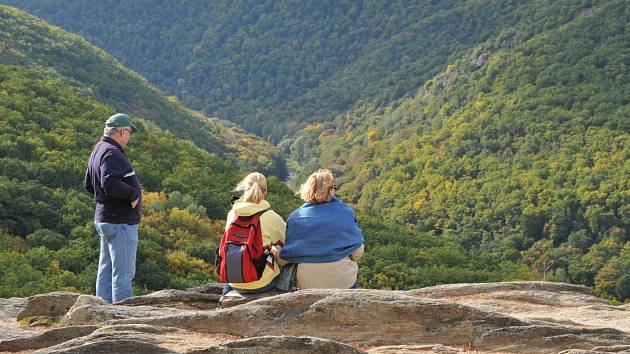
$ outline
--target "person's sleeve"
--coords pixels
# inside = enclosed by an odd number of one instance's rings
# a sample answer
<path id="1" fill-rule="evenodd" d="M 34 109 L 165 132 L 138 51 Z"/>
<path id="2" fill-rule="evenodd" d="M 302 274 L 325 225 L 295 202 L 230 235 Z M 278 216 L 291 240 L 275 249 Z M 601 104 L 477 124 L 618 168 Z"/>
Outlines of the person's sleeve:
<path id="1" fill-rule="evenodd" d="M 356 249 L 351 253 L 350 258 L 356 262 L 358 262 L 364 253 L 364 249 L 365 247 L 363 243 L 361 246 Z"/>
<path id="2" fill-rule="evenodd" d="M 267 237 L 270 244 L 275 246 L 278 245 L 283 246 L 285 241 L 286 224 L 285 223 L 281 216 L 274 212 L 267 217 L 264 218 L 269 221 L 268 228 L 263 228 L 263 237 L 266 230 L 269 233 Z"/>
<path id="3" fill-rule="evenodd" d="M 273 245 L 281 249 L 284 246 L 286 234 L 286 224 L 282 218 L 278 214 L 274 215 L 274 225 L 272 241 L 272 245 Z M 281 266 L 285 266 L 288 262 L 280 258 L 279 253 L 276 257 L 276 262 Z"/>
<path id="4" fill-rule="evenodd" d="M 100 166 L 101 168 L 101 186 L 105 194 L 111 197 L 124 200 L 133 201 L 138 198 L 138 191 L 131 186 L 123 182 L 122 179 L 126 173 L 129 173 L 128 169 L 116 155 L 112 154 L 107 154 L 103 159 Z"/>
<path id="5" fill-rule="evenodd" d="M 226 220 L 226 222 L 224 230 L 227 231 L 227 230 L 231 224 L 235 219 L 235 214 L 233 210 L 230 210 L 227 215 Z"/>
<path id="6" fill-rule="evenodd" d="M 279 224 L 278 237 L 276 243 L 280 241 L 282 246 L 283 246 L 285 242 L 286 238 L 286 224 L 282 218 L 278 215 Z"/>
<path id="7" fill-rule="evenodd" d="M 92 184 L 92 179 L 89 173 L 89 168 L 87 168 L 85 172 L 84 181 L 84 187 L 87 192 L 92 196 L 94 196 L 95 192 L 94 188 Z"/>

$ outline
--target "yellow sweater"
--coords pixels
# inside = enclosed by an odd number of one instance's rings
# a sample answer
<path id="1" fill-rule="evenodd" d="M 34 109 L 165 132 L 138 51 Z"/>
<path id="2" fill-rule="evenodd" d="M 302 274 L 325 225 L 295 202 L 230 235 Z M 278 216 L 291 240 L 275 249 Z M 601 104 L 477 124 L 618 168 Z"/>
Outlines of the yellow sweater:
<path id="1" fill-rule="evenodd" d="M 284 245 L 285 239 L 285 235 L 286 225 L 283 219 L 273 209 L 261 214 L 260 219 L 263 242 L 264 246 L 276 244 L 279 240 Z M 228 214 L 226 222 L 226 229 L 237 216 L 249 216 L 266 209 L 270 209 L 270 205 L 265 199 L 257 204 L 240 200 L 234 203 L 232 210 Z M 233 288 L 242 289 L 259 289 L 269 284 L 276 276 L 280 274 L 280 267 L 274 260 L 274 270 L 267 265 L 264 270 L 261 279 L 254 282 L 246 283 L 229 283 Z"/>

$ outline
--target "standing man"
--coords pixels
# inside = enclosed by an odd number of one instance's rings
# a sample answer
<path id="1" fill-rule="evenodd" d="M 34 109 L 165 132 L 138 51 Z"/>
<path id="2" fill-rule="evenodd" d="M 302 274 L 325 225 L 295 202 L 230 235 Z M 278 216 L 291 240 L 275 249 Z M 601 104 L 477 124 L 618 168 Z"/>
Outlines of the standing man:
<path id="1" fill-rule="evenodd" d="M 141 187 L 135 172 L 127 159 L 124 151 L 130 139 L 132 132 L 138 131 L 126 114 L 119 113 L 110 117 L 106 122 L 102 139 L 95 145 L 89 159 L 85 177 L 85 188 L 96 200 L 95 217 L 95 227 L 100 237 L 100 253 L 95 295 L 110 303 L 118 302 L 132 296 L 132 280 L 135 274 L 136 253 L 138 242 L 138 226 L 141 216 Z"/>

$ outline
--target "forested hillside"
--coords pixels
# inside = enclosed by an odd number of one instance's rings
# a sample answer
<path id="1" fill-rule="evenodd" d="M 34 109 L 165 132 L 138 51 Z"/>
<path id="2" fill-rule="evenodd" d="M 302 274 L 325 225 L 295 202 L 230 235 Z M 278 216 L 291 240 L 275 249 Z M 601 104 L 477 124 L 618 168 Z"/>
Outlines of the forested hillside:
<path id="1" fill-rule="evenodd" d="M 630 164 L 630 9 L 626 1 L 606 1 L 597 4 L 571 21 L 523 41 L 513 37 L 496 38 L 476 48 L 447 67 L 444 72 L 427 82 L 414 98 L 401 100 L 394 105 L 379 109 L 367 107 L 349 113 L 337 123 L 358 126 L 342 136 L 323 126 L 311 126 L 311 138 L 317 142 L 322 165 L 330 165 L 345 173 L 341 193 L 365 212 L 376 212 L 391 220 L 457 243 L 474 254 L 499 260 L 522 261 L 541 276 L 592 286 L 601 294 L 622 300 L 630 298 Z"/>
<path id="2" fill-rule="evenodd" d="M 94 202 L 81 188 L 87 158 L 93 145 L 102 133 L 104 119 L 115 112 L 114 108 L 90 98 L 77 82 L 42 67 L 25 68 L 0 64 L 0 202 L 0 297 L 19 296 L 62 289 L 87 292 L 93 292 L 99 247 L 92 223 Z M 168 287 L 180 288 L 204 283 L 213 277 L 212 265 L 217 237 L 221 234 L 222 220 L 229 206 L 228 199 L 241 174 L 229 163 L 167 133 L 151 129 L 134 135 L 129 150 L 129 157 L 136 169 L 145 190 L 144 218 L 140 229 L 136 288 L 152 290 Z M 271 178 L 274 204 L 285 216 L 295 204 L 295 199 L 282 183 Z"/>
<path id="3" fill-rule="evenodd" d="M 232 189 L 243 175 L 230 144 L 269 147 L 254 138 L 192 113 L 176 103 L 170 102 L 142 78 L 121 66 L 109 56 L 78 37 L 64 32 L 15 9 L 0 5 L 0 297 L 23 296 L 46 291 L 65 290 L 93 292 L 98 256 L 98 239 L 92 226 L 94 202 L 82 189 L 83 176 L 90 151 L 101 135 L 105 119 L 120 109 L 130 113 L 145 132 L 134 134 L 128 153 L 145 190 L 144 217 L 140 230 L 137 276 L 134 285 L 141 291 L 162 289 L 166 287 L 181 288 L 205 283 L 213 277 L 214 250 L 228 209 Z M 300 202 L 276 177 L 270 177 L 270 201 L 281 214 L 286 215 Z M 173 124 L 173 132 L 192 139 L 206 151 L 159 128 Z M 244 143 L 235 139 L 252 140 Z"/>
<path id="4" fill-rule="evenodd" d="M 100 102 L 101 96 L 94 93 L 93 78 L 115 76 L 99 65 L 87 66 L 85 76 L 77 76 L 74 70 L 63 64 L 83 58 L 67 40 L 82 41 L 14 10 L 1 6 L 3 28 L 12 30 L 3 32 L 2 52 L 11 54 L 1 58 L 22 58 L 0 66 L 0 297 L 23 296 L 58 290 L 94 293 L 99 241 L 92 224 L 94 202 L 82 189 L 83 174 L 91 148 L 102 132 L 103 120 L 116 111 L 119 105 Z M 229 206 L 228 201 L 232 189 L 243 173 L 236 170 L 234 162 L 199 149 L 192 144 L 154 126 L 148 114 L 138 123 L 144 126 L 144 132 L 134 134 L 128 153 L 145 190 L 144 197 L 143 220 L 140 226 L 137 274 L 134 283 L 137 292 L 195 286 L 212 280 L 214 251 Z M 479 280 L 503 280 L 529 276 L 527 269 L 515 264 L 505 264 L 493 270 L 470 261 L 467 252 L 453 242 L 421 237 L 391 224 L 382 223 L 377 219 L 362 216 L 361 223 L 371 251 L 362 264 L 361 285 L 373 287 L 404 287 L 410 284 L 388 280 L 390 273 L 399 271 L 382 262 L 397 264 L 399 255 L 391 254 L 392 248 L 424 242 L 421 253 L 430 252 L 433 256 L 424 260 L 424 267 L 440 267 L 440 274 L 417 274 L 412 281 L 433 284 L 474 276 Z M 278 179 L 270 177 L 268 200 L 284 218 L 301 203 Z M 99 91 L 117 91 L 106 82 L 98 82 Z M 38 60 L 29 61 L 26 52 Z M 154 114 L 162 114 L 158 105 Z M 57 54 L 48 55 L 46 48 Z"/>
<path id="5" fill-rule="evenodd" d="M 553 2 L 540 0 L 527 2 L 519 1 L 297 1 L 254 0 L 234 1 L 126 1 L 122 7 L 115 1 L 2 0 L 0 2 L 18 6 L 68 30 L 82 35 L 120 59 L 123 63 L 146 76 L 161 88 L 177 96 L 192 107 L 237 123 L 249 131 L 277 142 L 289 132 L 289 144 L 305 123 L 325 122 L 361 102 L 383 103 L 410 94 L 468 49 L 509 29 L 518 31 L 518 37 L 525 37 L 567 21 L 589 7 L 590 1 L 572 0 Z"/>
<path id="6" fill-rule="evenodd" d="M 108 54 L 90 44 L 82 38 L 63 31 L 40 20 L 16 9 L 0 5 L 0 63 L 25 66 L 38 66 L 50 68 L 63 75 L 78 81 L 89 95 L 105 103 L 111 104 L 119 111 L 124 111 L 134 115 L 144 117 L 162 129 L 172 131 L 176 136 L 193 141 L 198 146 L 208 151 L 232 158 L 238 157 L 241 165 L 248 168 L 257 169 L 283 177 L 285 173 L 283 160 L 278 157 L 273 147 L 235 127 L 226 125 L 185 108 L 174 97 L 168 98 L 139 75 L 126 68 Z"/>
<path id="7" fill-rule="evenodd" d="M 444 283 L 528 279 L 559 280 L 593 286 L 599 295 L 622 302 L 630 298 L 630 4 L 624 0 L 384 2 L 226 2 L 129 2 L 123 7 L 87 0 L 73 2 L 13 0 L 14 4 L 27 8 L 63 27 L 85 35 L 190 105 L 240 124 L 278 144 L 301 173 L 309 173 L 320 167 L 331 167 L 339 177 L 341 197 L 356 207 L 366 237 L 367 253 L 361 262 L 360 286 L 400 289 Z M 11 266 L 32 270 L 34 279 L 52 279 L 71 270 L 78 288 L 88 291 L 88 268 L 64 268 L 62 257 L 70 249 L 90 249 L 66 246 L 89 241 L 89 203 L 72 182 L 54 176 L 80 173 L 85 159 L 63 154 L 65 146 L 76 146 L 85 155 L 98 133 L 97 124 L 84 127 L 86 119 L 64 126 L 66 110 L 93 119 L 113 110 L 108 97 L 124 98 L 126 91 L 103 95 L 117 87 L 108 70 L 79 77 L 83 56 L 76 54 L 63 65 L 53 65 L 73 47 L 40 37 L 30 26 L 46 26 L 30 17 L 7 21 L 16 11 L 0 7 L 1 38 L 21 38 L 13 46 L 0 42 L 1 62 L 22 65 L 34 62 L 45 68 L 3 67 L 7 99 L 4 108 L 16 117 L 1 124 L 7 132 L 2 147 L 4 185 L 19 182 L 21 192 L 5 187 L 3 201 L 23 197 L 25 208 L 0 214 L 5 229 L 0 250 L 21 261 Z M 211 245 L 198 236 L 219 230 L 217 219 L 226 211 L 225 192 L 237 178 L 231 165 L 163 132 L 151 130 L 145 135 L 138 135 L 131 153 L 149 192 L 143 232 L 152 243 L 144 246 L 149 260 L 162 254 L 159 262 L 145 267 L 163 267 L 158 279 L 138 279 L 144 288 L 179 287 L 207 279 L 207 262 Z M 155 123 L 196 141 L 212 130 L 208 128 L 177 131 L 172 126 L 183 117 L 171 117 L 175 120 Z M 284 214 L 300 203 L 277 181 L 277 202 Z M 80 204 L 82 229 L 67 227 L 71 203 Z M 255 146 L 242 145 L 239 154 L 255 155 L 269 147 L 250 137 Z M 282 162 L 271 154 L 264 158 L 269 170 L 282 170 Z M 54 133 L 55 129 L 83 134 L 83 141 L 68 134 Z M 137 108 L 132 102 L 153 101 L 142 95 L 124 107 Z M 115 70 L 127 70 L 104 53 Z M 57 105 L 56 91 L 71 102 Z M 16 136 L 20 128 L 34 133 Z M 38 48 L 48 48 L 43 57 Z"/>
<path id="8" fill-rule="evenodd" d="M 90 98 L 76 81 L 39 67 L 26 68 L 0 64 L 0 203 L 0 297 L 22 296 L 58 290 L 93 293 L 98 255 L 98 238 L 92 225 L 93 201 L 81 188 L 84 169 L 90 150 L 102 131 L 103 119 L 114 111 L 112 107 Z M 229 164 L 168 133 L 150 130 L 134 134 L 128 153 L 145 189 L 142 222 L 140 226 L 137 271 L 134 285 L 139 292 L 169 288 L 183 288 L 202 284 L 214 278 L 213 262 L 216 243 L 221 232 L 231 190 L 241 176 Z M 381 288 L 404 288 L 414 284 L 427 285 L 457 281 L 493 281 L 535 278 L 524 266 L 509 262 L 480 262 L 455 242 L 414 233 L 392 223 L 385 223 L 371 216 L 361 215 L 360 221 L 370 252 L 362 259 L 361 286 Z M 280 181 L 271 177 L 268 200 L 284 218 L 300 203 Z M 402 267 L 413 253 L 416 267 L 411 271 Z"/>

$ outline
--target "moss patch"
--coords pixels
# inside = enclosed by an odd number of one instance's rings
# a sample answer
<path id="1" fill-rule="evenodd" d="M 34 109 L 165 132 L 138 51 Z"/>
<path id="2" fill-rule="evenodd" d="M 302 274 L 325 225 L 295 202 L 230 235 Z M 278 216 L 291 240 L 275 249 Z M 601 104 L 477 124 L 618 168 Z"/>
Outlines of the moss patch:
<path id="1" fill-rule="evenodd" d="M 22 325 L 35 326 L 51 325 L 56 323 L 56 319 L 54 317 L 48 316 L 34 316 L 32 317 L 26 317 L 18 321 L 18 323 Z"/>

